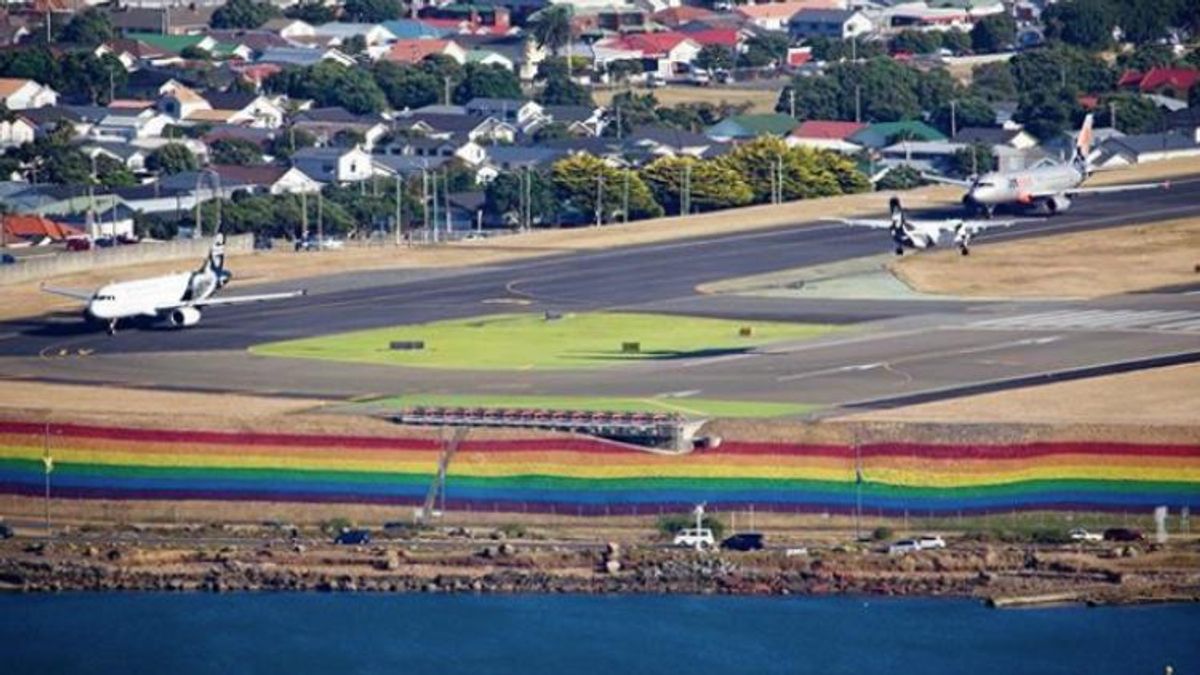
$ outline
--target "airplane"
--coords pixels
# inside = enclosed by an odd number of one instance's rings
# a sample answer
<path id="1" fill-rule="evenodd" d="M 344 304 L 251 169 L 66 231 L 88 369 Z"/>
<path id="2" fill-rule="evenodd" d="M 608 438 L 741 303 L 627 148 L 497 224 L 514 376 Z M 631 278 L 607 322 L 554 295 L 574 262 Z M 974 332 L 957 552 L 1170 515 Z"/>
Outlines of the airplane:
<path id="1" fill-rule="evenodd" d="M 1134 190 L 1169 188 L 1170 182 L 1143 183 L 1095 187 L 1081 187 L 1091 174 L 1093 114 L 1087 114 L 1078 134 L 1071 159 L 1067 162 L 1044 160 L 1029 168 L 1017 171 L 992 171 L 968 180 L 960 180 L 929 173 L 922 174 L 928 180 L 968 188 L 962 202 L 971 212 L 981 213 L 990 219 L 998 205 L 1033 206 L 1051 215 L 1063 212 L 1070 208 L 1073 198 L 1080 195 L 1110 193 Z"/>
<path id="2" fill-rule="evenodd" d="M 998 221 L 986 220 L 978 221 L 959 219 L 916 221 L 909 220 L 898 197 L 892 197 L 889 202 L 891 220 L 837 219 L 842 223 L 847 225 L 880 229 L 888 229 L 894 243 L 896 255 L 903 255 L 905 248 L 920 250 L 939 247 L 957 246 L 963 256 L 969 255 L 971 238 L 976 234 L 986 229 L 1011 226 L 1021 221 Z"/>
<path id="3" fill-rule="evenodd" d="M 205 261 L 198 270 L 129 281 L 106 284 L 93 292 L 45 286 L 40 287 L 46 292 L 87 302 L 83 314 L 85 320 L 107 322 L 109 335 L 114 335 L 120 321 L 139 317 L 166 318 L 171 325 L 178 328 L 189 327 L 199 322 L 202 309 L 208 307 L 285 299 L 306 295 L 307 290 L 227 297 L 214 297 L 215 292 L 225 286 L 233 276 L 225 269 L 224 234 L 218 233 Z"/>

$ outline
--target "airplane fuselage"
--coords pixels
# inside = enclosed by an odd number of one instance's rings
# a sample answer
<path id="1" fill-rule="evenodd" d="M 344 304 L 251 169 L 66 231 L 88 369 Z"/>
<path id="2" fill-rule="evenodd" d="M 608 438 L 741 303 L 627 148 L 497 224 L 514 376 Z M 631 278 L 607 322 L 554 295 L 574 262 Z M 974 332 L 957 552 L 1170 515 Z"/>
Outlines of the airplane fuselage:
<path id="1" fill-rule="evenodd" d="M 964 197 L 964 203 L 978 207 L 991 208 L 1000 205 L 1014 204 L 1023 205 L 1035 205 L 1041 202 L 1056 202 L 1049 205 L 1052 211 L 1064 210 L 1069 204 L 1066 193 L 1082 184 L 1086 177 L 1079 169 L 1070 164 L 1052 164 L 1014 172 L 991 172 L 980 176 Z"/>
<path id="2" fill-rule="evenodd" d="M 959 246 L 963 244 L 963 235 L 959 230 L 952 228 L 940 227 L 935 224 L 915 223 L 910 223 L 907 229 L 902 232 L 899 243 L 907 248 L 919 250 L 944 247 Z"/>
<path id="3" fill-rule="evenodd" d="M 164 308 L 176 305 L 182 300 L 200 300 L 208 297 L 216 288 L 215 281 L 208 275 L 193 273 L 177 273 L 150 278 L 109 284 L 98 289 L 86 307 L 85 314 L 92 319 L 109 322 L 136 317 L 157 317 Z"/>

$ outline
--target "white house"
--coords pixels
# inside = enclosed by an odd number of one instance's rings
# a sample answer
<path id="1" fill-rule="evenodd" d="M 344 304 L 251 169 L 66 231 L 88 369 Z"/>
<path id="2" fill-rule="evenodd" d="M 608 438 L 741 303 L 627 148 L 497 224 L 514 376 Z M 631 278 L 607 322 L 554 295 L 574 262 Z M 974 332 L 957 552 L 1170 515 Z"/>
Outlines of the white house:
<path id="1" fill-rule="evenodd" d="M 270 190 L 271 194 L 296 194 L 305 193 L 310 194 L 320 191 L 322 184 L 296 167 L 291 167 L 271 185 Z"/>
<path id="2" fill-rule="evenodd" d="M 37 126 L 24 117 L 18 115 L 11 121 L 0 121 L 0 148 L 18 146 L 34 141 L 36 137 Z"/>
<path id="3" fill-rule="evenodd" d="M 324 183 L 356 182 L 369 179 L 374 173 L 372 156 L 358 146 L 354 148 L 306 148 L 295 153 L 292 158 L 293 166 L 311 178 Z"/>
<path id="4" fill-rule="evenodd" d="M 804 9 L 792 16 L 788 24 L 788 29 L 792 37 L 796 39 L 823 37 L 843 40 L 868 34 L 874 30 L 874 24 L 862 11 L 856 10 L 828 9 Z"/>
<path id="5" fill-rule="evenodd" d="M 395 41 L 398 37 L 382 25 L 374 24 L 360 23 L 330 22 L 313 27 L 313 32 L 315 37 L 330 46 L 338 46 L 343 45 L 353 37 L 362 37 L 368 47 L 379 45 Z"/>
<path id="6" fill-rule="evenodd" d="M 32 79 L 0 78 L 0 101 L 10 110 L 20 110 L 58 105 L 58 93 L 48 86 L 42 85 Z"/>
<path id="7" fill-rule="evenodd" d="M 301 20 L 280 17 L 268 21 L 260 28 L 276 34 L 283 38 L 290 40 L 298 40 L 315 37 L 315 30 L 313 26 Z"/>

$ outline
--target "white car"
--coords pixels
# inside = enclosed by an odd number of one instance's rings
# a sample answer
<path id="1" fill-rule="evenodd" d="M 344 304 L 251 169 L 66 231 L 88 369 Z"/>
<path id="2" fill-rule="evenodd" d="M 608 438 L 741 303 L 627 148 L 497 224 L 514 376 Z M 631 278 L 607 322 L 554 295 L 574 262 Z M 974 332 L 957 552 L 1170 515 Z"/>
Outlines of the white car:
<path id="1" fill-rule="evenodd" d="M 888 549 L 888 555 L 898 555 L 920 551 L 922 546 L 915 540 L 909 540 L 900 540 L 890 545 Z"/>
<path id="2" fill-rule="evenodd" d="M 1075 528 L 1067 532 L 1072 541 L 1091 542 L 1098 542 L 1103 540 L 1103 537 L 1101 533 L 1093 533 L 1083 528 Z"/>
<path id="3" fill-rule="evenodd" d="M 716 543 L 713 533 L 710 528 L 686 528 L 679 531 L 674 538 L 673 543 L 676 546 L 694 548 L 714 547 Z"/>
<path id="4" fill-rule="evenodd" d="M 916 542 L 919 548 L 923 550 L 928 549 L 942 549 L 946 548 L 946 544 L 942 537 L 935 535 L 927 535 L 917 538 Z"/>

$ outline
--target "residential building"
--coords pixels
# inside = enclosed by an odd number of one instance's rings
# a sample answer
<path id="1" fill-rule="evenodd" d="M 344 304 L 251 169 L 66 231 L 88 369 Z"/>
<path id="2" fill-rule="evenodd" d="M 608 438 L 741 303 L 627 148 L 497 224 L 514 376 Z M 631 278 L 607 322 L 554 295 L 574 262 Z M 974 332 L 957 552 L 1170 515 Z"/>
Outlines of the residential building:
<path id="1" fill-rule="evenodd" d="M 411 39 L 409 40 L 398 40 L 390 45 L 387 52 L 380 59 L 397 63 L 416 64 L 433 55 L 445 55 L 460 64 L 465 64 L 467 57 L 466 50 L 452 40 L 442 39 Z"/>
<path id="2" fill-rule="evenodd" d="M 307 148 L 297 151 L 292 157 L 293 166 L 311 178 L 322 183 L 334 183 L 355 182 L 369 179 L 374 173 L 372 156 L 360 147 L 348 148 L 334 148 Z"/>
<path id="3" fill-rule="evenodd" d="M 967 144 L 980 143 L 992 146 L 1005 146 L 1020 150 L 1027 150 L 1038 146 L 1038 139 L 1023 129 L 1010 129 L 990 127 L 966 127 L 958 130 L 953 139 L 956 142 Z"/>
<path id="4" fill-rule="evenodd" d="M 707 129 L 704 134 L 714 140 L 722 142 L 737 140 L 748 140 L 764 135 L 783 137 L 790 133 L 796 125 L 796 120 L 789 115 L 781 114 L 750 114 L 731 116 Z"/>
<path id="5" fill-rule="evenodd" d="M 358 115 L 339 107 L 326 107 L 306 110 L 296 114 L 291 128 L 313 134 L 321 146 L 335 143 L 340 134 L 344 135 L 348 133 L 359 136 L 364 150 L 370 152 L 389 130 L 389 123 L 382 116 L 375 114 Z"/>
<path id="6" fill-rule="evenodd" d="M 712 146 L 716 144 L 713 139 L 708 136 L 674 128 L 657 125 L 645 125 L 633 128 L 628 136 L 628 145 L 642 150 L 652 156 L 677 156 L 686 155 L 694 157 L 701 157 Z"/>
<path id="7" fill-rule="evenodd" d="M 876 27 L 863 11 L 842 9 L 804 9 L 791 16 L 787 29 L 793 38 L 800 39 L 820 37 L 836 39 L 847 39 L 864 36 L 871 33 Z"/>
<path id="8" fill-rule="evenodd" d="M 8 110 L 23 110 L 57 105 L 59 96 L 56 91 L 31 79 L 9 78 L 0 78 L 0 101 Z"/>
<path id="9" fill-rule="evenodd" d="M 842 0 L 802 0 L 789 2 L 739 5 L 734 9 L 734 13 L 743 18 L 748 24 L 764 30 L 781 31 L 788 30 L 790 21 L 797 13 L 807 10 L 845 10 L 849 3 Z"/>
<path id="10" fill-rule="evenodd" d="M 145 163 L 149 152 L 142 148 L 125 143 L 100 141 L 98 142 L 89 142 L 81 146 L 81 151 L 90 158 L 104 156 L 121 163 L 127 169 L 133 172 L 141 172 L 145 170 Z"/>
<path id="11" fill-rule="evenodd" d="M 1170 67 L 1161 67 L 1151 69 L 1143 73 L 1131 70 L 1124 73 L 1118 81 L 1118 87 L 1134 89 L 1144 94 L 1151 94 L 1168 97 L 1182 101 L 1188 101 L 1191 90 L 1200 82 L 1200 70 L 1188 68 Z"/>
<path id="12" fill-rule="evenodd" d="M 354 37 L 362 37 L 367 47 L 379 45 L 395 41 L 398 37 L 381 24 L 332 22 L 313 27 L 313 37 L 328 46 L 339 46 Z"/>
<path id="13" fill-rule="evenodd" d="M 483 117 L 493 117 L 499 120 L 511 124 L 523 132 L 545 117 L 545 109 L 539 104 L 532 101 L 516 99 L 476 98 L 466 102 L 465 109 L 467 114 Z"/>
<path id="14" fill-rule="evenodd" d="M 287 48 L 273 47 L 262 52 L 257 59 L 257 63 L 278 64 L 282 66 L 294 66 L 305 67 L 315 65 L 323 61 L 331 61 L 349 67 L 356 64 L 353 58 L 335 48 L 324 49 L 301 47 L 291 47 Z"/>
<path id="15" fill-rule="evenodd" d="M 607 65 L 609 61 L 632 58 L 642 60 L 646 74 L 653 73 L 665 79 L 669 79 L 688 71 L 691 64 L 699 53 L 701 45 L 684 33 L 678 32 L 631 34 L 599 41 L 595 45 L 598 66 Z M 608 49 L 608 53 L 601 52 Z"/>
<path id="16" fill-rule="evenodd" d="M 217 8 L 217 5 L 199 6 L 195 3 L 184 5 L 153 7 L 127 7 L 108 13 L 114 30 L 123 34 L 138 32 L 157 33 L 167 35 L 187 35 L 200 33 L 208 29 L 213 14 Z"/>
<path id="17" fill-rule="evenodd" d="M 1100 147 L 1102 156 L 1116 157 L 1128 164 L 1140 164 L 1171 159 L 1192 158 L 1200 158 L 1200 129 L 1196 129 L 1190 134 L 1174 132 L 1130 135 L 1105 141 Z M 1106 162 L 1106 166 L 1115 166 L 1114 162 Z"/>
<path id="18" fill-rule="evenodd" d="M 0 150 L 33 142 L 36 138 L 38 126 L 23 115 L 16 114 L 10 119 L 0 118 Z"/>
<path id="19" fill-rule="evenodd" d="M 260 29 L 274 33 L 287 40 L 294 41 L 315 37 L 315 30 L 313 26 L 301 20 L 282 17 L 267 21 Z"/>
<path id="20" fill-rule="evenodd" d="M 881 149 L 894 144 L 900 139 L 907 139 L 911 141 L 944 141 L 948 140 L 945 135 L 936 129 L 920 121 L 907 120 L 905 121 L 871 124 L 847 138 L 851 142 L 872 149 Z"/>
<path id="21" fill-rule="evenodd" d="M 785 140 L 789 146 L 831 150 L 847 154 L 852 154 L 862 150 L 861 146 L 847 139 L 868 126 L 862 123 L 827 120 L 807 120 L 791 131 Z"/>
<path id="22" fill-rule="evenodd" d="M 71 237 L 83 236 L 83 232 L 77 229 L 40 215 L 8 213 L 0 216 L 0 245 L 9 246 L 18 243 L 31 244 L 35 245 L 45 242 L 59 242 Z"/>

